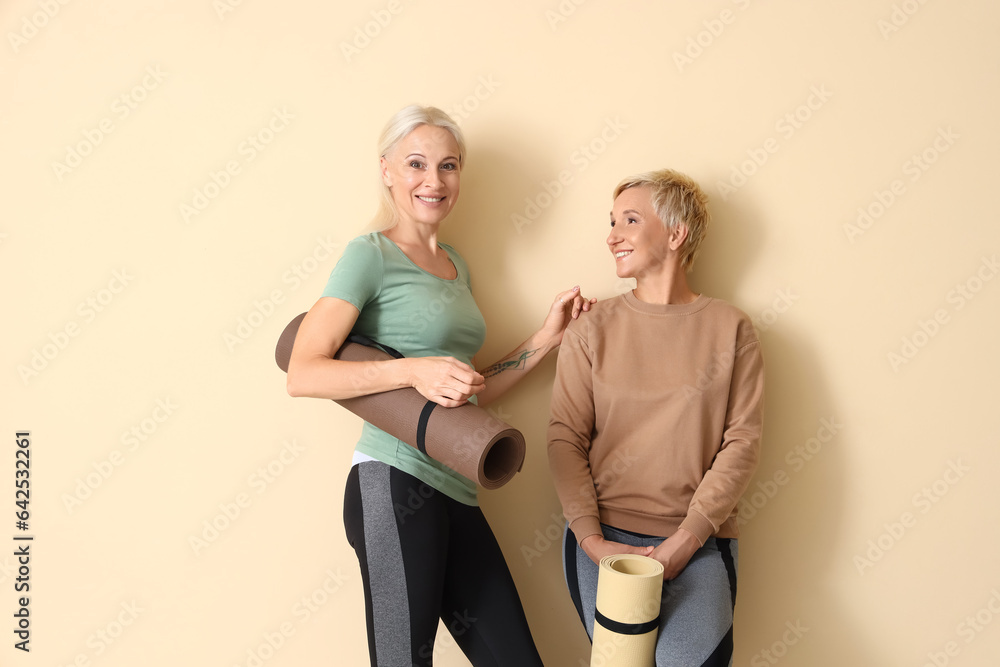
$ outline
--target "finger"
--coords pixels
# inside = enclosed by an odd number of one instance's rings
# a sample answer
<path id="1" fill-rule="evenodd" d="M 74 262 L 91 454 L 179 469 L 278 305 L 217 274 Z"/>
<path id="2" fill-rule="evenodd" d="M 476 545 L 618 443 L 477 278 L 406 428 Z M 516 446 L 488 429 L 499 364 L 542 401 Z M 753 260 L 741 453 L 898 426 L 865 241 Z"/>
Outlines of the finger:
<path id="1" fill-rule="evenodd" d="M 571 289 L 559 294 L 557 298 L 558 303 L 564 305 L 577 296 L 580 290 L 580 286 L 576 286 Z"/>
<path id="2" fill-rule="evenodd" d="M 458 374 L 452 374 L 450 380 L 463 389 L 479 386 L 482 387 L 485 383 L 485 379 L 482 375 L 475 371 L 470 371 L 470 372 Z"/>

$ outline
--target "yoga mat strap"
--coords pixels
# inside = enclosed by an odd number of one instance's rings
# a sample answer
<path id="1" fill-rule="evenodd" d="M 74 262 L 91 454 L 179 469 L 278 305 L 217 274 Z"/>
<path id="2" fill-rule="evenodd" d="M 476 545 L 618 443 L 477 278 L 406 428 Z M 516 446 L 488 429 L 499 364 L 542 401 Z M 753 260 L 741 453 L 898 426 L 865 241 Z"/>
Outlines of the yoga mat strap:
<path id="1" fill-rule="evenodd" d="M 599 609 L 595 609 L 595 622 L 608 630 L 617 634 L 630 635 L 640 635 L 645 634 L 658 628 L 660 619 L 659 616 L 645 623 L 637 623 L 631 624 L 615 621 L 604 616 Z"/>
<path id="2" fill-rule="evenodd" d="M 348 337 L 346 342 L 351 342 L 371 347 L 375 347 L 381 349 L 395 359 L 399 359 L 403 358 L 403 355 L 393 348 L 375 341 L 365 336 L 358 334 L 351 334 Z"/>
<path id="3" fill-rule="evenodd" d="M 420 413 L 417 426 L 416 437 L 417 446 L 418 450 L 426 455 L 427 453 L 425 440 L 428 421 L 431 413 L 438 404 L 433 401 L 428 400 L 425 404 Z"/>
<path id="4" fill-rule="evenodd" d="M 438 403 L 428 400 L 421 410 L 418 421 L 416 433 L 416 442 L 418 450 L 424 454 L 427 455 L 426 442 L 426 433 L 428 421 L 431 413 Z M 391 356 L 397 359 L 403 358 L 403 355 L 393 348 L 380 343 L 360 334 L 350 334 L 346 341 L 372 347 L 379 348 Z"/>

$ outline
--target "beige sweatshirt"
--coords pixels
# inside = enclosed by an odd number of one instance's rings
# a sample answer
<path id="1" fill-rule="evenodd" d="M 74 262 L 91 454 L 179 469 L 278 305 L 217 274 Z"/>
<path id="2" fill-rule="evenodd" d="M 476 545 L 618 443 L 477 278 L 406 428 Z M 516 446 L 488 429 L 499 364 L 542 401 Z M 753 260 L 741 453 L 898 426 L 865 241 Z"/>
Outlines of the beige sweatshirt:
<path id="1" fill-rule="evenodd" d="M 548 433 L 548 452 L 552 476 L 568 523 L 578 541 L 600 532 L 600 523 L 647 535 L 669 537 L 681 526 L 694 534 L 702 544 L 709 536 L 737 537 L 736 506 L 758 464 L 763 411 L 763 363 L 759 342 L 749 317 L 730 304 L 701 295 L 691 304 L 663 305 L 641 302 L 631 292 L 599 303 L 568 326 L 560 348 Z"/>

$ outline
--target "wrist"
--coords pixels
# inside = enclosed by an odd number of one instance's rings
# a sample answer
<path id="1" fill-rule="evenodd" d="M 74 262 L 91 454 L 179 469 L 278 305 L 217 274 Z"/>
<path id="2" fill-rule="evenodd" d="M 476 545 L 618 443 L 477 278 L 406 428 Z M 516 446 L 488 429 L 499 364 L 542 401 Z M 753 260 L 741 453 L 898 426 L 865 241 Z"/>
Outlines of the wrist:
<path id="1" fill-rule="evenodd" d="M 677 533 L 678 537 L 692 548 L 696 550 L 703 545 L 697 536 L 692 532 L 684 528 L 678 528 Z"/>
<path id="2" fill-rule="evenodd" d="M 529 339 L 526 345 L 527 349 L 539 349 L 542 358 L 550 352 L 559 346 L 558 339 L 561 337 L 544 332 L 544 328 L 535 332 Z"/>
<path id="3" fill-rule="evenodd" d="M 416 387 L 416 371 L 414 363 L 417 359 L 409 358 L 399 358 L 401 359 L 388 360 L 384 363 L 389 364 L 391 369 L 393 369 L 396 373 L 393 384 L 398 388 Z"/>

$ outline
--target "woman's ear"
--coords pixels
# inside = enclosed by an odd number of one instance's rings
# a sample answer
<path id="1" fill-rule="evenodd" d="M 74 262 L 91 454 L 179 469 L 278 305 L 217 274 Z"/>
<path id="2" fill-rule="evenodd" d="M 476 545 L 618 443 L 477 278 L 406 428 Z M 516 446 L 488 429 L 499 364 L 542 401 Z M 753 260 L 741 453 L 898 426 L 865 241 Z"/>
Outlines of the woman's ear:
<path id="1" fill-rule="evenodd" d="M 669 244 L 671 250 L 676 251 L 684 244 L 689 232 L 688 227 L 683 223 L 679 223 L 670 231 Z"/>
<path id="2" fill-rule="evenodd" d="M 385 186 L 391 188 L 392 184 L 391 181 L 391 177 L 389 173 L 387 158 L 383 155 L 380 159 L 380 170 L 383 182 Z"/>

